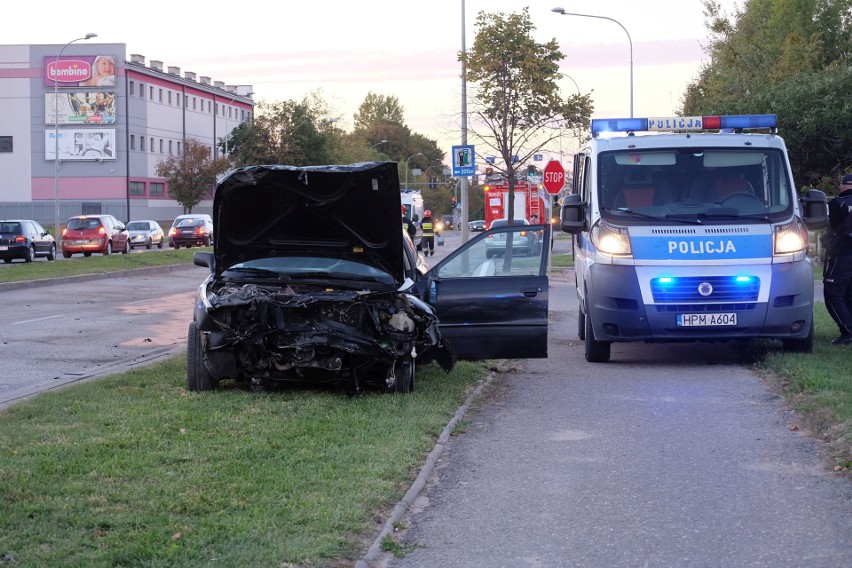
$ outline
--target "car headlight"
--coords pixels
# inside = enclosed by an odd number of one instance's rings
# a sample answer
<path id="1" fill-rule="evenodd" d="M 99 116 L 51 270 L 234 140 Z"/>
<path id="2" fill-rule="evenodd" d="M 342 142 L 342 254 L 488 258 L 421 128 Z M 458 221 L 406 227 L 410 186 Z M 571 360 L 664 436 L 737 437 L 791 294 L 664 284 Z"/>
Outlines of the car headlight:
<path id="1" fill-rule="evenodd" d="M 776 226 L 774 233 L 774 254 L 778 255 L 795 253 L 804 250 L 808 245 L 808 236 L 807 229 L 797 216 L 790 223 Z"/>
<path id="2" fill-rule="evenodd" d="M 614 226 L 600 219 L 592 228 L 590 236 L 592 244 L 602 253 L 610 255 L 628 256 L 632 255 L 632 251 L 627 228 Z"/>

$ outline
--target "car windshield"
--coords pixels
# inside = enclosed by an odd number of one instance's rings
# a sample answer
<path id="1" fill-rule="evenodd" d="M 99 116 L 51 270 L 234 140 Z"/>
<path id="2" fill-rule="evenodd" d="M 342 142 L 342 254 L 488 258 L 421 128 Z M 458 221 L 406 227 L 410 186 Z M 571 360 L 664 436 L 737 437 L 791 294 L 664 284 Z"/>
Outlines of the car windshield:
<path id="1" fill-rule="evenodd" d="M 393 285 L 394 281 L 391 275 L 373 266 L 367 264 L 341 259 L 321 257 L 295 256 L 281 256 L 264 258 L 238 263 L 233 265 L 223 272 L 223 276 L 228 277 L 253 276 L 251 275 L 277 276 L 285 280 L 326 278 L 331 279 L 358 280 Z"/>
<path id="2" fill-rule="evenodd" d="M 150 225 L 146 222 L 129 222 L 126 228 L 130 231 L 145 231 L 150 230 Z"/>
<path id="3" fill-rule="evenodd" d="M 498 219 L 493 221 L 490 228 L 494 229 L 495 228 L 499 228 L 509 226 L 510 224 L 508 219 Z M 515 219 L 510 225 L 528 225 L 530 223 L 524 219 Z"/>
<path id="4" fill-rule="evenodd" d="M 101 224 L 98 219 L 73 218 L 68 220 L 67 227 L 68 229 L 77 230 L 85 230 L 96 229 L 100 228 Z"/>
<path id="5" fill-rule="evenodd" d="M 780 150 L 771 148 L 691 148 L 613 151 L 601 154 L 597 189 L 603 217 L 622 223 L 657 223 L 662 219 L 677 221 L 709 223 L 717 222 L 724 223 L 741 217 L 742 221 L 760 219 L 770 221 L 788 217 L 791 212 L 791 182 L 787 174 L 784 157 Z"/>

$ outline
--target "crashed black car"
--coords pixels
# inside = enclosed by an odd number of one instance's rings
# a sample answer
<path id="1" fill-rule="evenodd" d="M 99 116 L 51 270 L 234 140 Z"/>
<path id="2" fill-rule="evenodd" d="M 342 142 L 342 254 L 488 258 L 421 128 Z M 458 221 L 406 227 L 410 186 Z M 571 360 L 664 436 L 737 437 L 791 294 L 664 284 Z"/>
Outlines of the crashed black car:
<path id="1" fill-rule="evenodd" d="M 400 198 L 397 164 L 391 161 L 338 166 L 249 166 L 231 172 L 218 184 L 214 200 L 214 252 L 196 252 L 194 262 L 212 270 L 197 292 L 193 318 L 188 331 L 187 386 L 192 391 L 213 390 L 223 378 L 237 379 L 259 390 L 281 381 L 344 383 L 357 393 L 367 386 L 404 394 L 414 389 L 415 364 L 434 360 L 448 373 L 458 357 L 469 359 L 522 356 L 546 356 L 547 289 L 544 257 L 516 261 L 517 275 L 485 266 L 485 242 L 471 250 L 468 243 L 428 272 L 399 220 Z M 444 282 L 438 273 L 448 260 Z M 490 325 L 498 319 L 503 329 Z"/>

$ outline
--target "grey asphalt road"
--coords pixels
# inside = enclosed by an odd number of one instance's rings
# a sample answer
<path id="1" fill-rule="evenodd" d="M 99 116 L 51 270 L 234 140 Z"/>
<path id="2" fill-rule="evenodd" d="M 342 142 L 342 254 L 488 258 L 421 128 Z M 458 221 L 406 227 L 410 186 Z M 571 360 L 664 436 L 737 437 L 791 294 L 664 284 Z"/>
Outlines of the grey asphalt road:
<path id="1" fill-rule="evenodd" d="M 442 567 L 705 567 L 830 568 L 852 565 L 852 483 L 834 473 L 820 443 L 796 430 L 797 419 L 751 369 L 749 353 L 731 344 L 699 345 L 614 344 L 610 364 L 587 364 L 576 331 L 576 297 L 571 273 L 551 281 L 549 359 L 516 363 L 516 370 L 497 378 L 480 410 L 469 415 L 462 433 L 450 439 L 436 469 L 402 523 L 404 529 L 396 536 L 406 554 L 400 558 L 385 554 L 369 564 L 373 567 L 401 568 Z"/>

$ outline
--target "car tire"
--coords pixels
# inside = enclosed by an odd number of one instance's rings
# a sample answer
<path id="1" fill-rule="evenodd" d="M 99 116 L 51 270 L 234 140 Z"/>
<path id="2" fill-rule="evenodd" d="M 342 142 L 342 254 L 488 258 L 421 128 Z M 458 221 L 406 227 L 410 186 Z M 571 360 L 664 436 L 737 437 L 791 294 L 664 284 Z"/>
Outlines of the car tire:
<path id="1" fill-rule="evenodd" d="M 106 246 L 103 252 L 103 256 L 108 256 L 112 254 L 112 241 L 107 241 Z"/>
<path id="2" fill-rule="evenodd" d="M 578 338 L 584 341 L 586 337 L 586 319 L 585 315 L 580 307 L 578 307 Z"/>
<path id="3" fill-rule="evenodd" d="M 131 249 L 129 241 L 125 241 L 125 244 L 123 249 L 122 252 L 121 250 L 122 254 L 127 254 L 129 253 Z"/>
<path id="4" fill-rule="evenodd" d="M 610 361 L 611 351 L 611 343 L 602 341 L 595 340 L 591 317 L 587 308 L 585 318 L 585 357 L 588 362 L 603 363 Z"/>
<path id="5" fill-rule="evenodd" d="M 150 237 L 147 239 L 146 246 L 145 244 L 146 249 L 151 249 L 153 245 L 152 239 Z"/>
<path id="6" fill-rule="evenodd" d="M 187 390 L 195 392 L 216 390 L 217 382 L 210 374 L 204 365 L 203 356 L 203 348 L 201 344 L 200 334 L 198 330 L 195 322 L 191 322 L 188 329 L 187 344 Z"/>
<path id="7" fill-rule="evenodd" d="M 395 393 L 406 394 L 412 393 L 414 389 L 415 361 L 413 357 L 407 356 L 399 362 L 393 390 Z"/>
<path id="8" fill-rule="evenodd" d="M 55 243 L 52 243 L 49 249 L 49 251 L 46 257 L 48 261 L 52 261 L 56 259 L 56 247 Z"/>
<path id="9" fill-rule="evenodd" d="M 87 258 L 92 256 L 92 252 L 86 251 L 87 252 L 83 252 L 84 257 L 88 257 Z"/>
<path id="10" fill-rule="evenodd" d="M 814 348 L 814 324 L 812 319 L 808 335 L 802 339 L 782 339 L 782 348 L 784 352 L 793 353 L 812 353 Z"/>
<path id="11" fill-rule="evenodd" d="M 67 259 L 70 259 L 72 255 L 72 253 L 65 251 L 63 251 L 63 257 Z"/>
<path id="12" fill-rule="evenodd" d="M 209 238 L 205 238 L 203 244 L 205 247 L 209 247 L 210 245 L 210 240 Z"/>
<path id="13" fill-rule="evenodd" d="M 35 259 L 35 250 L 34 245 L 30 245 L 27 249 L 24 259 L 25 263 L 30 263 L 34 261 Z"/>
<path id="14" fill-rule="evenodd" d="M 12 261 L 12 259 L 10 258 L 4 258 L 4 263 L 11 263 Z"/>
<path id="15" fill-rule="evenodd" d="M 163 239 L 162 239 L 158 242 L 157 247 L 158 249 L 162 249 L 164 245 Z"/>
<path id="16" fill-rule="evenodd" d="M 175 250 L 179 250 L 180 249 L 180 245 L 177 243 L 173 243 L 173 245 L 172 245 Z"/>

